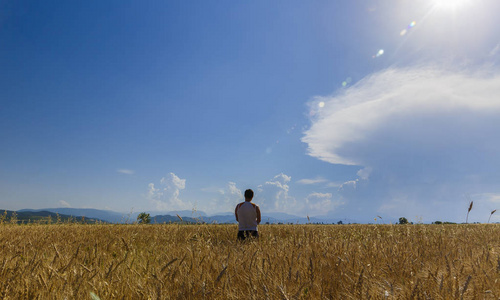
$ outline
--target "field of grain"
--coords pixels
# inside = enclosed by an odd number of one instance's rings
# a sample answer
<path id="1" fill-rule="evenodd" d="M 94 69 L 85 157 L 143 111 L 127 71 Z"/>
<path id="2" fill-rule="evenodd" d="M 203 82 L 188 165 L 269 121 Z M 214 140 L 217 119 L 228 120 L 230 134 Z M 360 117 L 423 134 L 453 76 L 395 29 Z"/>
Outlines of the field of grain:
<path id="1" fill-rule="evenodd" d="M 45 225 L 23 225 L 5 224 L 0 227 L 0 298 L 7 299 L 258 299 L 500 299 L 500 225 L 265 225 L 260 227 L 260 240 L 241 243 L 235 240 L 237 227 L 233 225 L 83 225 L 71 224 Z"/>

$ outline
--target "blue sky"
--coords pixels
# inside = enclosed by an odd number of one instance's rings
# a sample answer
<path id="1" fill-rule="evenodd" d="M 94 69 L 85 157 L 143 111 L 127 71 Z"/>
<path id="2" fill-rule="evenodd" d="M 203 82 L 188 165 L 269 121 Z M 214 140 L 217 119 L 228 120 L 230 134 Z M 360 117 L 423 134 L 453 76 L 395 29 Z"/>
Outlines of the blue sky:
<path id="1" fill-rule="evenodd" d="M 498 132 L 500 121 L 500 32 L 496 20 L 500 5 L 497 0 L 422 1 L 173 1 L 109 1 L 70 3 L 66 1 L 2 1 L 0 5 L 0 207 L 4 209 L 38 208 L 66 206 L 130 211 L 196 209 L 212 213 L 232 211 L 246 187 L 255 189 L 255 201 L 265 211 L 281 211 L 303 216 L 323 215 L 368 221 L 380 215 L 384 221 L 404 216 L 413 221 L 464 221 L 469 200 L 476 204 L 468 220 L 486 222 L 491 211 L 500 207 Z M 499 215 L 493 215 L 492 221 L 500 221 Z"/>

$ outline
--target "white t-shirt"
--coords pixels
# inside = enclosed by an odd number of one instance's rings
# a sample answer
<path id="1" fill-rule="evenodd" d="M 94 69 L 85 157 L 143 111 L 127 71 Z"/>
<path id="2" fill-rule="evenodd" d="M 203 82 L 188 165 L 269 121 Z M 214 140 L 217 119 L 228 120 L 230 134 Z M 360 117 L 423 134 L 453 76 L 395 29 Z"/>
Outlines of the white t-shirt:
<path id="1" fill-rule="evenodd" d="M 236 212 L 238 216 L 239 229 L 240 231 L 245 230 L 257 230 L 257 205 L 248 201 L 239 204 L 238 205 Z"/>

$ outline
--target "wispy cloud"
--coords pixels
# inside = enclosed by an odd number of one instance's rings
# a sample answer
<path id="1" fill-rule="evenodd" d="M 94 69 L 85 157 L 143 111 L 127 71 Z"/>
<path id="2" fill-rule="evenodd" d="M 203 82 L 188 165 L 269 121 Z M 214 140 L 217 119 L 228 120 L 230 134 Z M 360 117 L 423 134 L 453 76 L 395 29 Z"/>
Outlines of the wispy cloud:
<path id="1" fill-rule="evenodd" d="M 392 204 L 417 203 L 416 207 L 412 205 L 403 206 L 408 213 L 436 214 L 436 207 L 426 205 L 432 200 L 435 205 L 441 201 L 448 204 L 463 200 L 459 196 L 467 192 L 473 192 L 480 189 L 484 192 L 499 192 L 494 182 L 499 179 L 500 158 L 496 152 L 500 147 L 497 130 L 500 126 L 500 74 L 489 69 L 482 72 L 451 72 L 429 67 L 402 69 L 390 69 L 372 75 L 337 95 L 330 97 L 316 97 L 310 103 L 311 126 L 304 134 L 302 141 L 308 144 L 309 155 L 333 164 L 358 165 L 363 168 L 358 172 L 358 179 L 343 184 L 342 188 L 355 186 L 356 192 L 349 190 L 352 207 L 361 205 L 368 210 L 384 209 L 387 213 Z M 400 208 L 393 213 L 402 213 Z"/>
<path id="2" fill-rule="evenodd" d="M 329 213 L 334 209 L 335 203 L 332 198 L 334 196 L 330 193 L 323 193 L 313 192 L 307 196 L 305 200 L 306 208 L 308 215 L 325 215 Z"/>
<path id="3" fill-rule="evenodd" d="M 333 188 L 339 188 L 342 184 L 342 182 L 337 182 L 331 181 L 333 182 L 328 182 L 328 185 L 327 183 L 326 187 Z"/>
<path id="4" fill-rule="evenodd" d="M 118 169 L 117 172 L 123 174 L 129 175 L 133 175 L 135 172 L 133 170 L 125 169 Z"/>
<path id="5" fill-rule="evenodd" d="M 194 204 L 188 201 L 184 201 L 180 199 L 180 191 L 185 189 L 186 185 L 186 179 L 180 179 L 177 175 L 173 173 L 168 173 L 165 177 L 161 178 L 159 186 L 152 183 L 148 184 L 148 197 L 151 202 L 155 205 L 156 209 L 161 210 L 175 210 L 192 209 Z"/>
<path id="6" fill-rule="evenodd" d="M 500 194 L 492 193 L 482 195 L 485 196 L 487 199 L 487 201 L 492 203 L 493 204 L 500 206 Z"/>
<path id="7" fill-rule="evenodd" d="M 342 191 L 348 188 L 351 189 L 356 189 L 357 184 L 359 181 L 359 179 L 357 179 L 353 180 L 347 181 L 343 183 L 339 186 L 339 191 Z"/>
<path id="8" fill-rule="evenodd" d="M 476 131 L 471 132 L 471 126 L 489 126 L 483 116 L 492 118 L 491 114 L 500 111 L 500 102 L 497 98 L 500 88 L 500 76 L 487 77 L 476 74 L 445 72 L 430 68 L 391 69 L 370 76 L 338 96 L 315 98 L 311 103 L 312 124 L 302 140 L 309 145 L 308 150 L 310 155 L 334 164 L 365 165 L 374 154 L 385 155 L 374 151 L 382 152 L 390 146 L 401 148 L 411 146 L 424 148 L 431 144 L 442 143 L 446 147 L 452 148 L 464 144 L 463 135 L 473 135 Z M 320 100 L 326 104 L 321 108 L 316 104 Z M 374 148 L 359 148 L 369 143 Z M 402 153 L 412 149 L 397 149 Z M 388 157 L 393 152 L 386 152 Z M 456 132 L 460 134 L 449 134 Z"/>
<path id="9" fill-rule="evenodd" d="M 234 211 L 234 207 L 240 202 L 244 199 L 242 191 L 237 187 L 236 183 L 232 182 L 228 182 L 225 187 L 221 188 L 217 188 L 211 187 L 212 188 L 201 189 L 204 191 L 215 195 L 210 196 L 209 205 L 203 208 L 206 212 L 211 213 L 226 212 L 230 212 Z"/>
<path id="10" fill-rule="evenodd" d="M 298 180 L 297 183 L 305 185 L 313 185 L 317 184 L 324 183 L 328 182 L 328 180 L 324 178 L 320 177 L 317 177 L 313 179 L 308 179 L 306 178 Z"/>
<path id="11" fill-rule="evenodd" d="M 317 177 L 315 178 L 306 178 L 296 181 L 296 183 L 303 185 L 312 185 L 321 186 L 325 188 L 337 188 L 341 186 L 343 182 L 331 181 L 322 177 Z"/>
<path id="12" fill-rule="evenodd" d="M 63 207 L 68 208 L 72 207 L 71 206 L 67 201 L 61 200 L 57 202 L 59 203 L 58 204 Z"/>

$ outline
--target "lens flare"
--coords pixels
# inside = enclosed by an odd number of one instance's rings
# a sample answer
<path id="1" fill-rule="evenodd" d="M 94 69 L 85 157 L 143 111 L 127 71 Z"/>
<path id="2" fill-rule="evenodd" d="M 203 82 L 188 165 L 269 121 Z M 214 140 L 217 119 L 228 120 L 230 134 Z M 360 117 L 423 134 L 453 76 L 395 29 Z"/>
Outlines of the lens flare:
<path id="1" fill-rule="evenodd" d="M 379 57 L 383 55 L 384 53 L 384 51 L 385 50 L 381 49 L 374 55 L 373 54 L 373 58 Z"/>
<path id="2" fill-rule="evenodd" d="M 409 30 L 410 30 L 417 24 L 415 23 L 417 22 L 413 21 L 406 27 L 408 28 L 403 29 L 400 33 L 401 36 L 403 36 L 407 34 Z"/>
<path id="3" fill-rule="evenodd" d="M 350 77 L 348 77 L 341 83 L 342 87 L 346 87 L 348 85 L 352 82 L 352 78 Z"/>

